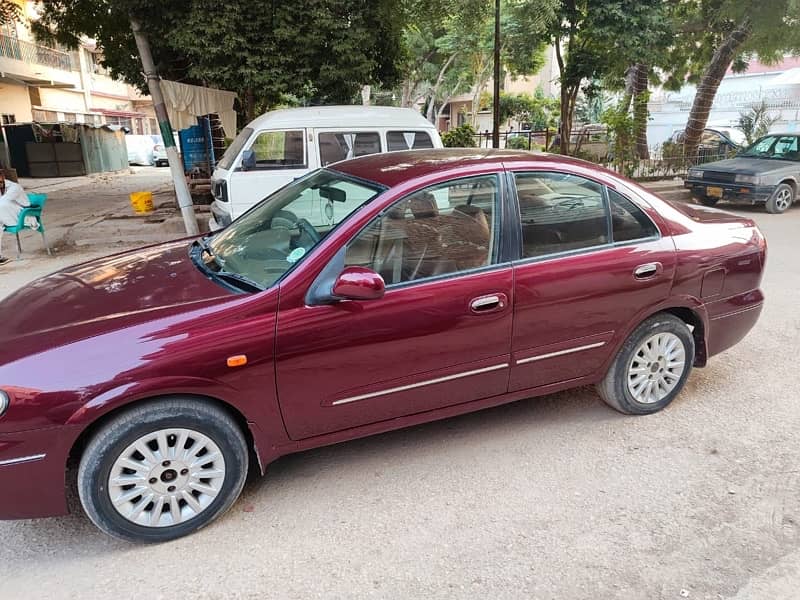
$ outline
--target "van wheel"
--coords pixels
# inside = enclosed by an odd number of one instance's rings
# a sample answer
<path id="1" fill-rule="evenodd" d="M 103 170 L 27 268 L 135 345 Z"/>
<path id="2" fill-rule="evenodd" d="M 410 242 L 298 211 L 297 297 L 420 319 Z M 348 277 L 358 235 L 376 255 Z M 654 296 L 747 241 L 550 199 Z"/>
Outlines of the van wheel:
<path id="1" fill-rule="evenodd" d="M 119 415 L 104 425 L 89 443 L 81 459 L 78 474 L 78 492 L 84 510 L 95 525 L 106 533 L 128 541 L 152 543 L 172 540 L 189 534 L 208 524 L 228 509 L 241 493 L 248 469 L 248 448 L 242 432 L 236 423 L 227 413 L 213 405 L 184 398 L 172 398 L 138 406 Z"/>
<path id="2" fill-rule="evenodd" d="M 622 346 L 603 380 L 597 386 L 598 393 L 607 404 L 624 414 L 639 415 L 655 413 L 667 406 L 681 391 L 689 375 L 694 361 L 695 345 L 692 333 L 683 321 L 669 313 L 659 313 L 641 323 L 631 334 Z"/>
<path id="3" fill-rule="evenodd" d="M 789 184 L 781 183 L 775 190 L 766 203 L 766 209 L 768 213 L 775 214 L 780 214 L 786 211 L 792 204 L 794 200 L 794 190 Z"/>

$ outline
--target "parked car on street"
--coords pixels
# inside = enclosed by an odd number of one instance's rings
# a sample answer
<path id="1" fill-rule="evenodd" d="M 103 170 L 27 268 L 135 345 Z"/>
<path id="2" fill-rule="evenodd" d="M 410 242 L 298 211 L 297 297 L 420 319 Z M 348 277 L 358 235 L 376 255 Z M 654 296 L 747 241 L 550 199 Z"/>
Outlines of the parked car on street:
<path id="1" fill-rule="evenodd" d="M 215 199 L 211 206 L 212 215 L 208 226 L 213 231 L 225 226 L 279 188 L 313 170 L 340 161 L 370 154 L 415 149 L 442 148 L 442 143 L 436 128 L 417 111 L 406 108 L 350 106 L 327 106 L 287 109 L 269 112 L 257 118 L 239 133 L 217 164 L 212 176 L 212 193 Z"/>
<path id="2" fill-rule="evenodd" d="M 155 143 L 151 135 L 142 135 L 126 134 L 125 139 L 128 156 L 128 163 L 134 165 L 150 166 L 154 164 L 153 151 Z"/>
<path id="3" fill-rule="evenodd" d="M 794 202 L 800 180 L 800 144 L 797 134 L 784 134 L 776 133 L 764 136 L 733 158 L 704 164 L 689 169 L 684 185 L 697 201 L 707 206 L 714 206 L 721 200 L 744 204 L 764 204 L 767 212 L 777 214 L 785 212 Z"/>
<path id="4" fill-rule="evenodd" d="M 168 166 L 168 160 L 165 147 L 163 142 L 163 138 L 159 135 L 151 136 L 154 141 L 153 152 L 153 162 L 156 167 Z"/>
<path id="5" fill-rule="evenodd" d="M 752 220 L 712 209 L 668 202 L 610 171 L 569 157 L 472 148 L 375 154 L 321 168 L 288 184 L 218 233 L 156 245 L 77 265 L 38 280 L 0 302 L 4 318 L 0 346 L 0 519 L 42 517 L 66 513 L 65 470 L 69 461 L 78 463 L 77 492 L 88 517 L 103 531 L 128 540 L 158 542 L 186 535 L 213 521 L 236 501 L 249 469 L 261 469 L 282 455 L 593 383 L 607 404 L 624 414 L 645 415 L 664 409 L 679 394 L 692 370 L 743 339 L 761 313 L 766 241 Z"/>

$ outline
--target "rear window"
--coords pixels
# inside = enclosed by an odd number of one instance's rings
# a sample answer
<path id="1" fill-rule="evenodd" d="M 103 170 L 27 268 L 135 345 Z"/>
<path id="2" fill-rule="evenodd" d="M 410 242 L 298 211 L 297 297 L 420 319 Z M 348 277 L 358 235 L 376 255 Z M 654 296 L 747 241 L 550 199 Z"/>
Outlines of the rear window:
<path id="1" fill-rule="evenodd" d="M 380 135 L 376 132 L 325 132 L 318 135 L 321 166 L 325 166 L 338 161 L 381 152 Z"/>
<path id="2" fill-rule="evenodd" d="M 304 148 L 304 130 L 290 130 L 288 131 L 266 131 L 259 133 L 251 148 L 255 154 L 257 168 L 281 168 L 304 167 L 306 163 Z"/>
<path id="3" fill-rule="evenodd" d="M 427 132 L 417 131 L 391 131 L 387 133 L 387 145 L 388 151 L 399 151 L 413 149 L 425 149 L 434 147 L 431 137 Z"/>

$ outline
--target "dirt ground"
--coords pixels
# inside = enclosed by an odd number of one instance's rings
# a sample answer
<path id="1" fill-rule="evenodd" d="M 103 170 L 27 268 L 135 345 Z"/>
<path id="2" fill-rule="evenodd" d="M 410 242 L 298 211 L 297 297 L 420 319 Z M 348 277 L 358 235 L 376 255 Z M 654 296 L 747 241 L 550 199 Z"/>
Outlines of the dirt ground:
<path id="1" fill-rule="evenodd" d="M 135 546 L 104 537 L 81 515 L 36 521 L 0 522 L 0 598 L 400 598 L 672 599 L 792 599 L 800 597 L 800 375 L 796 364 L 800 338 L 798 243 L 800 206 L 779 217 L 757 209 L 736 211 L 754 216 L 768 237 L 769 255 L 764 288 L 768 300 L 758 325 L 744 341 L 693 373 L 683 394 L 665 411 L 648 417 L 623 417 L 605 406 L 592 389 L 584 388 L 284 458 L 271 465 L 267 477 L 249 483 L 242 498 L 226 516 L 194 536 L 159 546 Z M 100 252 L 80 248 L 54 259 L 36 255 L 21 268 L 0 271 L 0 297 L 42 273 Z"/>

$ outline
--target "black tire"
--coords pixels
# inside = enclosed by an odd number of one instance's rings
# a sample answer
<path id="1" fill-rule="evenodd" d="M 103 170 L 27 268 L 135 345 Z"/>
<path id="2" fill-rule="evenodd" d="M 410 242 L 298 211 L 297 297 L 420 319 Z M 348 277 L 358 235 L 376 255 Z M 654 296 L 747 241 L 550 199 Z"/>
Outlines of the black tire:
<path id="1" fill-rule="evenodd" d="M 781 183 L 776 188 L 773 193 L 767 201 L 765 207 L 767 212 L 773 214 L 781 214 L 787 210 L 793 203 L 795 198 L 795 193 L 793 188 L 789 185 L 785 183 Z M 788 204 L 785 202 L 788 198 Z"/>
<path id="2" fill-rule="evenodd" d="M 90 441 L 81 457 L 77 479 L 78 493 L 84 510 L 93 523 L 105 533 L 131 542 L 157 543 L 171 540 L 193 533 L 209 523 L 229 509 L 239 496 L 244 485 L 248 469 L 248 446 L 242 431 L 234 420 L 223 410 L 209 403 L 187 398 L 174 397 L 142 404 L 123 412 L 103 425 Z M 175 525 L 152 527 L 134 523 L 119 513 L 112 503 L 109 487 L 109 477 L 114 463 L 131 444 L 150 433 L 169 428 L 189 429 L 206 436 L 219 448 L 225 465 L 224 477 L 217 494 L 200 513 Z"/>
<path id="3" fill-rule="evenodd" d="M 704 195 L 694 197 L 701 204 L 705 206 L 712 207 L 716 206 L 719 200 L 718 198 L 713 198 L 705 195 Z"/>
<path id="4" fill-rule="evenodd" d="M 691 371 L 695 353 L 695 346 L 693 334 L 682 320 L 668 313 L 659 313 L 644 321 L 634 330 L 623 344 L 604 378 L 596 387 L 600 396 L 608 405 L 622 413 L 632 415 L 643 415 L 658 412 L 668 405 L 681 391 Z M 684 355 L 684 369 L 675 387 L 658 402 L 642 403 L 635 399 L 628 386 L 628 371 L 637 350 L 648 338 L 660 333 L 670 333 L 675 335 L 683 345 Z"/>

